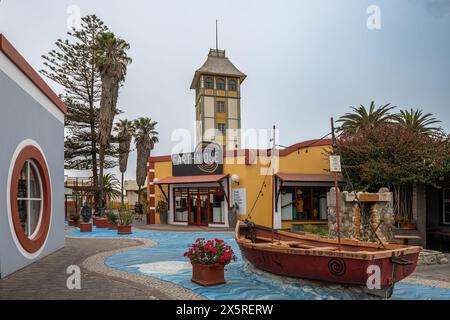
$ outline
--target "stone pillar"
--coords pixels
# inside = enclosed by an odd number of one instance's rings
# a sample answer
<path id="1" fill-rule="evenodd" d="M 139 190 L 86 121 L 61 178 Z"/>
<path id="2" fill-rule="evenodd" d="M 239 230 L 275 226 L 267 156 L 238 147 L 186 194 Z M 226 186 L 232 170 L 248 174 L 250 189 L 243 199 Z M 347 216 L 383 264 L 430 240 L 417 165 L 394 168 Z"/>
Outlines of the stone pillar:
<path id="1" fill-rule="evenodd" d="M 416 225 L 418 234 L 421 238 L 419 244 L 425 248 L 426 246 L 426 233 L 427 221 L 426 216 L 427 212 L 426 207 L 426 186 L 422 184 L 417 184 L 415 188 L 416 192 L 415 203 L 412 205 L 416 207 Z"/>

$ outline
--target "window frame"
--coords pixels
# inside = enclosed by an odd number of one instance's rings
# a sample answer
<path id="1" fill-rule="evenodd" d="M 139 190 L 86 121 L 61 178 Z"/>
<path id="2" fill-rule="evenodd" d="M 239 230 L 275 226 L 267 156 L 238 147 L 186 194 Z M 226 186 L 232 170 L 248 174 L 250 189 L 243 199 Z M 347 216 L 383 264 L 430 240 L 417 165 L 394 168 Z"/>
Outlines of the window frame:
<path id="1" fill-rule="evenodd" d="M 216 101 L 216 113 L 225 113 L 225 101 Z M 223 109 L 222 109 L 218 106 L 220 105 Z"/>
<path id="2" fill-rule="evenodd" d="M 52 193 L 50 176 L 46 160 L 40 148 L 37 144 L 25 144 L 19 146 L 16 151 L 17 156 L 12 159 L 9 178 L 8 193 L 8 210 L 10 226 L 13 238 L 20 252 L 28 259 L 32 259 L 40 253 L 44 246 L 47 239 L 51 223 L 52 201 Z M 25 163 L 31 159 L 36 166 L 41 184 L 41 193 L 42 201 L 41 206 L 40 221 L 37 226 L 36 229 L 30 237 L 26 235 L 24 230 L 20 221 L 20 214 L 18 204 L 18 184 L 22 169 Z"/>
<path id="3" fill-rule="evenodd" d="M 228 91 L 237 91 L 237 81 L 235 79 L 232 79 L 228 80 Z M 231 87 L 231 83 L 233 83 L 234 88 Z"/>
<path id="4" fill-rule="evenodd" d="M 221 78 L 217 78 L 216 81 L 216 90 L 220 90 L 224 91 L 226 88 L 226 86 L 225 79 Z M 221 87 L 219 87 L 219 80 L 221 84 Z"/>
<path id="5" fill-rule="evenodd" d="M 212 77 L 205 77 L 204 84 L 204 88 L 207 89 L 214 89 L 214 81 Z M 210 83 L 210 86 L 206 85 L 209 83 Z M 209 79 L 210 81 L 210 82 L 208 81 Z"/>

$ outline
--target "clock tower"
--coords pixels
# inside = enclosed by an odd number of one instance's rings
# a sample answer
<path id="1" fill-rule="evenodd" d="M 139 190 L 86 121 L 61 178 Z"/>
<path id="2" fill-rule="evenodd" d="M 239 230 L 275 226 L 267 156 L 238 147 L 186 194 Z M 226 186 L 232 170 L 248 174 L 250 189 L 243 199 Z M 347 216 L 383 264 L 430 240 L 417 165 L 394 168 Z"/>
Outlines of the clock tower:
<path id="1" fill-rule="evenodd" d="M 240 102 L 241 94 L 241 85 L 247 76 L 237 69 L 226 56 L 225 50 L 211 49 L 209 53 L 206 61 L 195 73 L 191 85 L 191 89 L 195 90 L 196 132 L 197 144 L 204 142 L 215 142 L 224 147 L 224 150 L 233 150 L 240 149 L 241 145 L 241 106 Z"/>

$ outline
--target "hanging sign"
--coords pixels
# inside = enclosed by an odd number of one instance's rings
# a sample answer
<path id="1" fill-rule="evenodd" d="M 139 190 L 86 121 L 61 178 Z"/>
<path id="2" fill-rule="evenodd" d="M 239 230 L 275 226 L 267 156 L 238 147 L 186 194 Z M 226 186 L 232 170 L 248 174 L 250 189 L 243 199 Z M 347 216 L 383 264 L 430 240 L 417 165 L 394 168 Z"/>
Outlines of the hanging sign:
<path id="1" fill-rule="evenodd" d="M 341 172 L 341 160 L 340 156 L 335 155 L 331 155 L 329 161 L 330 159 L 330 172 L 334 172 L 339 173 Z"/>

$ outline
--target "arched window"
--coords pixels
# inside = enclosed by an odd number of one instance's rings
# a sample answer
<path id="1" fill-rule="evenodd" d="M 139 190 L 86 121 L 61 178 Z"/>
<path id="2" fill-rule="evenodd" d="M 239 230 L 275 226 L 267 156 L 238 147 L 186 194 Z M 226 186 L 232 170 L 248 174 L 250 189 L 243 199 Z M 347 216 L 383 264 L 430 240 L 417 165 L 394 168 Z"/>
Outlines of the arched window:
<path id="1" fill-rule="evenodd" d="M 225 83 L 224 79 L 220 78 L 216 80 L 216 89 L 219 90 L 225 90 Z"/>
<path id="2" fill-rule="evenodd" d="M 236 91 L 237 87 L 236 82 L 235 80 L 229 80 L 228 83 L 228 90 L 231 91 Z"/>
<path id="3" fill-rule="evenodd" d="M 205 80 L 204 87 L 207 89 L 213 89 L 213 79 L 209 77 L 208 76 Z"/>
<path id="4" fill-rule="evenodd" d="M 10 184 L 8 190 L 10 222 L 15 242 L 20 252 L 26 257 L 31 259 L 38 255 L 42 249 L 47 238 L 50 225 L 51 215 L 51 186 L 49 173 L 47 164 L 40 148 L 36 145 L 20 145 L 17 152 L 17 156 L 13 158 L 12 169 L 10 173 Z"/>

